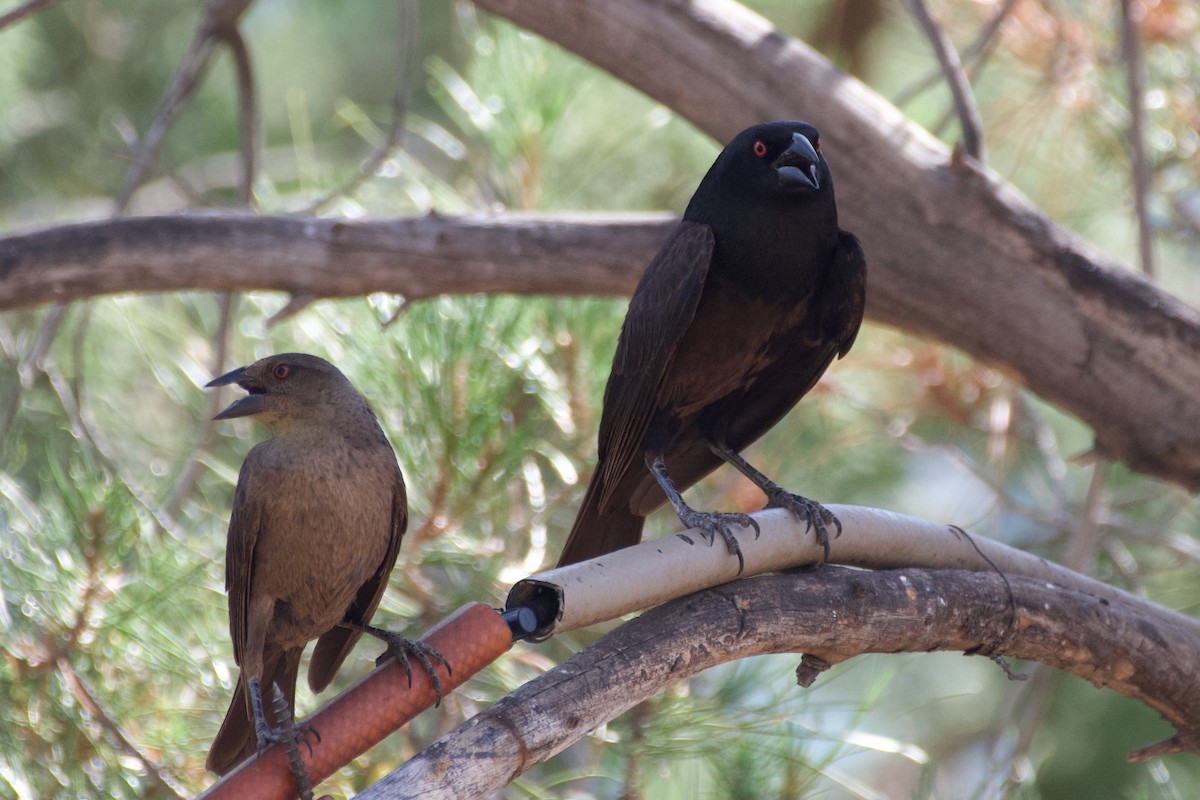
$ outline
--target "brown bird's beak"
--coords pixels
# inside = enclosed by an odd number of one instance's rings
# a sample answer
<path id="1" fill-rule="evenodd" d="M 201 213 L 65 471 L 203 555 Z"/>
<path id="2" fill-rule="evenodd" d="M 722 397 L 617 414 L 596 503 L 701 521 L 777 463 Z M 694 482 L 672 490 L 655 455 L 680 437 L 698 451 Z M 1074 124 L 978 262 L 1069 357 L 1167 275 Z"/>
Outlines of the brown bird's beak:
<path id="1" fill-rule="evenodd" d="M 807 189 L 816 190 L 820 188 L 820 181 L 818 169 L 820 157 L 808 139 L 803 134 L 795 132 L 791 146 L 778 157 L 773 164 L 779 177 L 780 186 L 787 189 Z"/>
<path id="2" fill-rule="evenodd" d="M 238 385 L 250 393 L 247 396 L 236 401 L 215 416 L 213 420 L 221 420 L 255 415 L 262 410 L 265 388 L 248 374 L 245 367 L 240 367 L 208 382 L 205 388 L 212 388 L 234 384 Z"/>

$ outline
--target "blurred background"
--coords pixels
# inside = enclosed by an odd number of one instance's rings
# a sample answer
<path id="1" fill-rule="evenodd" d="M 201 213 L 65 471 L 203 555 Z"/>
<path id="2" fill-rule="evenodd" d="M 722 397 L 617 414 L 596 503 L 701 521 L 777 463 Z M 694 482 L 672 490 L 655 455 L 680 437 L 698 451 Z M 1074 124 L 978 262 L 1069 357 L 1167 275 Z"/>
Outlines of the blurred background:
<path id="1" fill-rule="evenodd" d="M 600 400 L 626 301 L 462 296 L 403 305 L 394 295 L 314 302 L 268 325 L 289 299 L 277 293 L 122 296 L 0 314 L 0 797 L 173 797 L 208 785 L 203 762 L 235 683 L 223 587 L 225 528 L 240 460 L 267 432 L 245 420 L 209 426 L 215 400 L 201 386 L 221 370 L 279 351 L 302 350 L 334 360 L 376 407 L 409 484 L 412 523 L 375 624 L 415 634 L 468 600 L 500 605 L 510 583 L 556 558 L 593 463 Z M 345 216 L 505 210 L 681 210 L 720 147 L 663 107 L 560 49 L 460 2 L 258 0 L 241 20 L 256 79 L 263 145 L 251 205 L 256 210 Z M 1031 679 L 1013 683 L 987 659 L 940 655 L 862 657 L 831 669 L 808 691 L 793 685 L 797 656 L 760 657 L 712 670 L 641 705 L 501 791 L 504 798 L 1187 798 L 1200 796 L 1200 758 L 1184 755 L 1130 766 L 1124 755 L 1171 732 L 1152 710 L 1076 678 L 1018 663 Z M 954 348 L 868 323 L 853 350 L 788 418 L 751 449 L 750 460 L 788 487 L 823 501 L 875 505 L 960 526 L 1076 567 L 1195 616 L 1200 610 L 1198 504 L 1180 489 L 1088 458 L 1090 430 Z M 0 233 L 112 216 L 143 135 L 203 15 L 203 4 L 178 0 L 70 0 L 0 31 Z M 991 165 L 1056 219 L 1132 265 L 1139 263 L 1120 4 L 1046 0 L 942 0 L 931 7 L 963 55 L 980 105 Z M 1200 15 L 1190 1 L 1129 2 L 1144 52 L 1148 216 L 1160 283 L 1194 305 L 1200 297 L 1199 157 Z M 960 134 L 928 41 L 904 5 L 874 0 L 748 3 L 787 33 L 805 39 L 952 145 Z M 168 133 L 158 163 L 126 211 L 141 214 L 238 205 L 238 102 L 232 59 L 223 49 Z M 342 796 L 361 789 L 457 723 L 600 636 L 594 628 L 514 651 L 322 787 Z M 758 491 L 726 468 L 690 494 L 698 507 L 757 509 Z M 366 673 L 378 651 L 366 641 L 340 671 L 339 688 Z M 395 126 L 401 141 L 358 182 L 355 175 Z M 649 536 L 678 526 L 668 510 L 652 518 Z M 297 706 L 306 714 L 320 702 L 303 688 Z"/>

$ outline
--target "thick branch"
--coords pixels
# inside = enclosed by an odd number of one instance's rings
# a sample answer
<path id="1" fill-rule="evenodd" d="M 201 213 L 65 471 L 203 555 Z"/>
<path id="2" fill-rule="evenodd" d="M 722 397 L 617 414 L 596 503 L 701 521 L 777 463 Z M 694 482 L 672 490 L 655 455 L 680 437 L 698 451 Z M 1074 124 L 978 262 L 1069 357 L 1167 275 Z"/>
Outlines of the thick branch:
<path id="1" fill-rule="evenodd" d="M 42 303 L 59 303 L 101 294 L 209 289 L 220 291 L 270 289 L 319 297 L 353 296 L 388 291 L 414 300 L 441 294 L 487 293 L 627 295 L 674 221 L 670 215 L 516 215 L 449 218 L 438 215 L 384 221 L 357 221 L 225 213 L 137 218 L 67 226 L 0 239 L 0 311 Z"/>
<path id="2" fill-rule="evenodd" d="M 482 798 L 567 747 L 583 735 L 669 685 L 725 661 L 763 653 L 804 652 L 797 676 L 806 685 L 827 667 L 863 653 L 925 652 L 950 650 L 1035 660 L 1063 669 L 1147 703 L 1161 713 L 1180 733 L 1161 749 L 1200 752 L 1200 676 L 1193 667 L 1200 655 L 1200 639 L 1193 631 L 1147 616 L 1143 611 L 1025 578 L 1009 578 L 1008 585 L 995 573 L 916 570 L 863 572 L 827 567 L 812 573 L 764 576 L 728 584 L 665 604 L 617 629 L 555 669 L 530 682 L 454 730 L 362 794 L 361 800 Z"/>
<path id="3" fill-rule="evenodd" d="M 0 310 L 114 293 L 208 289 L 220 291 L 270 289 L 320 297 L 392 292 L 414 299 L 449 293 L 587 294 L 626 295 L 674 221 L 667 215 L 513 215 L 452 218 L 435 215 L 386 221 L 356 221 L 216 213 L 199 215 L 140 218 L 67 226 L 0 239 Z M 872 254 L 868 312 L 874 319 L 935 336 L 1020 374 L 1032 390 L 1076 413 L 1095 429 L 1106 454 L 1190 489 L 1200 488 L 1200 329 L 1200 316 L 1175 298 L 1125 270 L 1071 248 L 1049 223 L 1030 216 L 1006 228 L 983 218 L 977 221 L 999 238 L 990 247 L 968 256 L 960 248 L 980 237 L 957 226 L 926 261 L 898 261 L 888 248 Z M 1040 236 L 1045 248 L 1062 247 L 1052 260 L 1019 265 L 1004 250 L 1018 251 Z M 947 171 L 940 177 L 956 191 L 983 177 L 962 178 Z M 922 235 L 901 237 L 902 245 L 925 241 Z M 928 195 L 910 201 L 942 203 Z"/>
<path id="4" fill-rule="evenodd" d="M 668 3 L 651 0 L 620 0 L 583 4 L 569 0 L 476 0 L 476 4 L 563 45 L 672 108 L 722 143 L 750 123 L 801 116 L 820 127 L 836 180 L 843 225 L 862 238 L 871 272 L 868 306 L 875 318 L 952 343 L 979 358 L 1008 367 L 1035 393 L 1062 405 L 1094 427 L 1103 452 L 1136 468 L 1200 490 L 1200 373 L 1200 315 L 1045 217 L 1013 188 L 989 171 L 951 168 L 948 150 L 859 81 L 844 75 L 811 48 L 780 33 L 765 20 L 731 0 L 696 0 Z"/>

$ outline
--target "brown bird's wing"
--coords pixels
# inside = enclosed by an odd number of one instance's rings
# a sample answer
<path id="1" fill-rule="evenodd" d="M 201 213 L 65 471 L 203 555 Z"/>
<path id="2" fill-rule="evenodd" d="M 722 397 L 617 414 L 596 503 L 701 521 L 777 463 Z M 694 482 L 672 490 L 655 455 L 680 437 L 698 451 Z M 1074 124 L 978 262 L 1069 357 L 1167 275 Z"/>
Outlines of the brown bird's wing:
<path id="1" fill-rule="evenodd" d="M 586 496 L 559 561 L 561 566 L 635 543 L 640 537 L 641 519 L 629 514 L 619 490 L 631 469 L 639 469 L 643 463 L 641 445 L 661 400 L 660 392 L 679 343 L 694 318 L 712 259 L 716 240 L 709 226 L 684 220 L 674 230 L 647 267 L 631 299 L 619 340 L 605 392 L 598 438 L 598 463 Z"/>
<path id="2" fill-rule="evenodd" d="M 867 270 L 865 258 L 856 236 L 842 231 L 833 265 L 818 296 L 809 305 L 816 312 L 811 318 L 813 325 L 806 338 L 813 345 L 802 354 L 792 353 L 778 359 L 764 370 L 730 413 L 726 442 L 735 451 L 741 451 L 777 424 L 817 382 L 833 360 L 846 355 L 856 338 L 864 314 Z M 693 485 L 723 463 L 693 425 L 691 430 L 680 430 L 664 456 L 672 477 L 681 491 Z M 632 505 L 635 512 L 648 514 L 664 502 L 665 497 L 656 481 L 647 473 L 633 493 Z"/>
<path id="3" fill-rule="evenodd" d="M 246 644 L 255 545 L 264 522 L 263 515 L 264 508 L 261 499 L 268 493 L 256 489 L 272 471 L 261 463 L 257 446 L 248 454 L 240 472 L 227 534 L 226 567 L 226 587 L 229 603 L 229 621 L 235 661 L 240 667 L 243 663 Z M 272 482 L 268 476 L 266 483 Z"/>
<path id="4" fill-rule="evenodd" d="M 390 575 L 396 562 L 402 539 L 406 529 L 408 516 L 405 486 L 401 474 L 397 468 L 394 483 L 389 543 L 385 555 L 378 568 L 359 590 L 355 599 L 347 611 L 346 617 L 361 624 L 367 624 L 378 606 L 387 587 Z M 347 656 L 361 636 L 361 632 L 338 626 L 324 633 L 318 640 L 309 663 L 308 680 L 310 690 L 318 693 L 327 687 Z"/>

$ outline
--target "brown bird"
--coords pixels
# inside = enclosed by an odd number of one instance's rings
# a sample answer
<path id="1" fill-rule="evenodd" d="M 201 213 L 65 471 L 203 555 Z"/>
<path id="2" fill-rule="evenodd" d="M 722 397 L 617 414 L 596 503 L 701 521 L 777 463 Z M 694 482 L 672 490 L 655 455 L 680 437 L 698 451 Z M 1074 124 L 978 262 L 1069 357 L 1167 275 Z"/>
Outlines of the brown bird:
<path id="1" fill-rule="evenodd" d="M 768 507 L 786 507 L 813 527 L 828 559 L 830 524 L 840 530 L 838 519 L 817 503 L 784 490 L 746 462 L 739 452 L 776 424 L 815 384 L 832 361 L 848 352 L 857 334 L 864 310 L 866 263 L 856 237 L 839 229 L 832 180 L 816 128 L 803 122 L 787 121 L 755 126 L 739 134 L 723 150 L 698 187 L 679 224 L 647 268 L 632 296 L 605 391 L 598 440 L 598 464 L 558 564 L 566 565 L 638 543 L 646 515 L 669 499 L 684 525 L 702 529 L 712 542 L 719 533 L 742 564 L 742 556 L 730 525 L 757 526 L 746 514 L 699 512 L 689 507 L 679 494 L 727 461 L 767 493 Z"/>
<path id="2" fill-rule="evenodd" d="M 387 642 L 389 651 L 409 669 L 408 656 L 415 656 L 429 673 L 440 698 L 440 683 L 431 659 L 446 661 L 433 649 L 367 625 L 387 586 L 407 523 L 406 487 L 393 450 L 365 399 L 335 366 L 312 355 L 290 353 L 271 356 L 212 380 L 207 387 L 236 384 L 249 392 L 214 418 L 252 417 L 266 424 L 274 436 L 251 449 L 241 469 L 228 530 L 226 572 L 230 626 L 235 660 L 241 670 L 234 697 L 206 761 L 209 770 L 222 775 L 254 752 L 278 741 L 295 747 L 304 734 L 294 726 L 294 699 L 300 658 L 309 640 L 318 639 L 307 672 L 311 691 L 324 690 L 364 631 Z M 278 686 L 287 702 L 287 717 L 278 719 L 273 702 L 263 703 L 263 689 Z"/>

